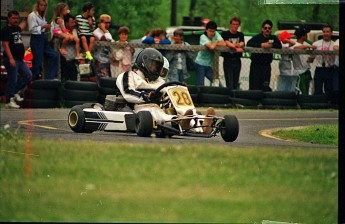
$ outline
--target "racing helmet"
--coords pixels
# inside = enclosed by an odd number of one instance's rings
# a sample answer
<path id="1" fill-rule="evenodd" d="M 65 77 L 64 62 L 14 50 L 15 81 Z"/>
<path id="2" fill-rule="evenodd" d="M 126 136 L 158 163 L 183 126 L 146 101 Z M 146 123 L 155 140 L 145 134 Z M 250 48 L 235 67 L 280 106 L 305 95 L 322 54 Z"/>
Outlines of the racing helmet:
<path id="1" fill-rule="evenodd" d="M 163 56 L 164 62 L 162 70 L 160 76 L 164 78 L 166 77 L 169 71 L 169 62 L 167 58 Z"/>
<path id="2" fill-rule="evenodd" d="M 153 48 L 147 48 L 143 50 L 138 54 L 138 55 L 135 62 L 135 66 L 141 70 L 144 73 L 145 77 L 149 79 L 149 81 L 153 81 L 157 80 L 160 75 L 164 62 L 163 55 L 157 50 Z"/>

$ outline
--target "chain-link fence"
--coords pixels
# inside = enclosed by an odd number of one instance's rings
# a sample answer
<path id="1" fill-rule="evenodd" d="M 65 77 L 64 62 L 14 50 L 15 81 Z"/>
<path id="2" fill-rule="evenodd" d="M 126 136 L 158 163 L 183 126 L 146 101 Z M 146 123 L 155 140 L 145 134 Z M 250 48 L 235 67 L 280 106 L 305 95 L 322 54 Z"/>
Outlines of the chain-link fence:
<path id="1" fill-rule="evenodd" d="M 207 50 L 205 46 L 193 45 L 188 46 L 184 45 L 161 45 L 157 44 L 151 45 L 136 43 L 130 43 L 126 44 L 110 42 L 97 41 L 94 48 L 93 53 L 95 59 L 91 65 L 88 61 L 85 65 L 79 65 L 85 61 L 78 61 L 74 60 L 75 54 L 73 45 L 67 46 L 68 54 L 64 59 L 62 56 L 60 76 L 62 80 L 80 80 L 80 76 L 87 76 L 102 77 L 100 76 L 116 77 L 120 73 L 124 71 L 130 70 L 135 60 L 136 56 L 143 48 L 152 47 L 161 51 L 163 55 L 174 52 L 189 53 L 196 56 L 197 52 L 203 50 Z M 317 55 L 327 55 L 331 57 L 338 55 L 338 52 L 331 51 L 278 49 L 266 49 L 245 47 L 241 60 L 242 65 L 239 80 L 239 90 L 249 90 L 249 78 L 251 62 L 250 56 L 252 53 L 269 54 L 273 54 L 273 59 L 271 64 L 271 74 L 269 86 L 273 91 L 277 90 L 278 82 L 280 75 L 279 63 L 281 60 L 281 54 L 294 55 L 306 55 L 311 58 Z M 223 65 L 223 58 L 220 53 L 223 52 L 233 52 L 232 49 L 224 47 L 216 47 L 213 58 L 213 78 L 212 82 L 205 77 L 205 86 L 221 86 L 226 87 Z M 188 66 L 188 73 L 185 80 L 188 85 L 195 85 L 197 75 L 195 69 L 190 69 L 191 66 Z M 312 77 L 314 77 L 315 63 L 310 63 Z M 312 86 L 310 90 L 310 96 L 312 93 Z"/>

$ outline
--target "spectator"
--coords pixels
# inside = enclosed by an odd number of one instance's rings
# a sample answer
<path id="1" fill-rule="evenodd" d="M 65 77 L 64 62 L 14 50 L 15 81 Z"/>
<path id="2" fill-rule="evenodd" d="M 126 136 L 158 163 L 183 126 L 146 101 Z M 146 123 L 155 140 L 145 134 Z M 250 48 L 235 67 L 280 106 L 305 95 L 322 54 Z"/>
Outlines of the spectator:
<path id="1" fill-rule="evenodd" d="M 293 69 L 292 56 L 291 54 L 281 54 L 281 59 L 279 62 L 279 67 L 280 73 L 277 84 L 277 90 L 280 91 L 296 92 L 296 87 L 298 76 L 299 75 L 295 73 Z M 282 48 L 288 49 L 295 45 L 295 41 L 291 40 L 291 38 L 295 36 L 291 34 L 286 31 L 282 31 L 279 35 L 278 38 L 282 43 Z"/>
<path id="2" fill-rule="evenodd" d="M 111 66 L 110 64 L 111 72 L 111 76 L 116 78 L 118 75 L 124 72 L 133 70 L 131 64 L 133 55 L 135 50 L 131 47 L 127 46 L 128 47 L 122 48 L 114 49 L 111 54 Z M 115 42 L 122 43 L 127 43 L 128 37 L 130 31 L 128 27 L 124 26 L 125 27 L 120 27 L 118 31 L 119 41 Z"/>
<path id="3" fill-rule="evenodd" d="M 312 78 L 310 70 L 310 62 L 309 55 L 296 54 L 292 54 L 292 58 L 294 73 L 298 74 L 298 85 L 297 85 L 302 95 L 307 95 L 309 94 L 309 90 L 310 82 Z M 308 49 L 314 49 L 317 47 L 307 44 L 309 43 L 305 42 L 307 39 L 307 35 L 310 31 L 305 29 L 305 28 L 300 27 L 302 28 L 297 28 L 294 33 L 297 39 L 295 45 L 291 48 L 295 49 L 299 49 L 303 50 Z"/>
<path id="4" fill-rule="evenodd" d="M 153 29 L 145 36 L 147 37 L 143 38 L 142 43 L 147 44 L 171 44 L 171 42 L 166 36 L 166 32 L 162 29 Z"/>
<path id="5" fill-rule="evenodd" d="M 72 45 L 67 44 L 66 47 L 68 54 L 60 57 L 61 69 L 61 79 L 64 80 L 72 80 L 76 81 L 78 77 L 78 73 L 76 61 L 76 60 L 73 59 L 78 59 L 78 57 L 76 57 L 76 53 L 74 49 L 73 50 Z M 68 31 L 70 36 L 75 36 L 73 37 L 77 38 L 79 44 L 80 44 L 76 29 L 75 28 L 76 23 L 75 22 L 75 17 L 71 14 L 69 13 L 64 16 L 64 22 L 65 26 Z"/>
<path id="6" fill-rule="evenodd" d="M 314 84 L 315 90 L 314 95 L 320 95 L 324 94 L 329 96 L 332 91 L 333 79 L 332 75 L 334 67 L 334 55 L 328 54 L 324 54 L 320 55 L 316 55 L 315 60 L 316 58 L 316 66 L 314 78 Z M 329 25 L 325 25 L 322 30 L 323 34 L 323 38 L 313 43 L 317 50 L 325 51 L 329 51 L 333 50 L 334 43 L 331 39 L 333 28 Z"/>
<path id="7" fill-rule="evenodd" d="M 243 51 L 243 47 L 245 46 L 244 39 L 244 34 L 238 31 L 241 21 L 238 16 L 233 16 L 230 20 L 230 31 L 223 31 L 221 35 L 225 42 L 227 47 L 234 49 L 235 53 L 233 51 L 232 53 L 222 52 L 221 56 L 222 55 L 224 59 L 223 64 L 224 74 L 226 82 L 226 86 L 231 90 L 235 89 L 239 89 L 239 80 L 241 68 L 241 59 Z"/>
<path id="8" fill-rule="evenodd" d="M 334 66 L 333 84 L 333 90 L 334 92 L 338 92 L 339 90 L 339 56 L 336 55 L 335 57 Z M 339 52 L 339 39 L 337 39 L 334 44 L 333 49 L 335 51 Z"/>
<path id="9" fill-rule="evenodd" d="M 4 50 L 3 58 L 3 62 L 7 72 L 8 76 L 7 86 L 6 93 L 6 108 L 21 108 L 16 102 L 24 101 L 20 96 L 21 90 L 30 82 L 32 77 L 32 73 L 24 61 L 24 56 L 25 50 L 23 42 L 21 36 L 21 31 L 25 29 L 26 25 L 26 20 L 22 21 L 18 26 L 19 16 L 18 11 L 8 11 L 7 24 L 1 31 L 2 46 Z M 18 76 L 19 71 L 21 74 L 20 79 Z"/>
<path id="10" fill-rule="evenodd" d="M 110 46 L 100 46 L 100 47 L 95 48 L 94 53 L 96 60 L 97 79 L 98 81 L 100 77 L 109 77 L 111 73 L 110 70 L 110 64 L 111 50 Z M 100 17 L 100 21 L 97 29 L 93 31 L 93 35 L 95 36 L 96 40 L 103 41 L 114 42 L 113 38 L 108 29 L 109 29 L 111 22 L 111 16 L 106 14 L 102 14 Z"/>
<path id="11" fill-rule="evenodd" d="M 171 44 L 171 42 L 166 36 L 166 31 L 160 28 L 156 29 L 152 29 L 148 34 L 147 33 L 145 38 L 143 38 L 142 43 L 147 44 Z M 158 50 L 164 55 L 162 56 L 166 56 L 167 52 L 166 50 Z"/>
<path id="12" fill-rule="evenodd" d="M 270 85 L 271 71 L 271 63 L 273 59 L 273 53 L 251 53 L 251 61 L 249 79 L 249 90 L 256 90 L 271 91 Z M 271 20 L 265 20 L 262 25 L 261 33 L 257 35 L 252 37 L 247 43 L 247 47 L 253 47 L 266 49 L 275 48 L 281 49 L 282 47 L 281 43 L 276 36 L 272 35 L 273 24 Z"/>
<path id="13" fill-rule="evenodd" d="M 95 8 L 94 9 L 94 4 L 90 2 L 88 2 L 83 5 L 83 12 L 81 15 L 77 15 L 76 18 L 78 35 L 82 43 L 83 48 L 86 52 L 86 54 L 85 58 L 89 60 L 93 60 L 91 53 L 94 46 L 94 44 L 95 38 L 93 32 L 96 28 L 96 24 L 94 16 Z"/>
<path id="14" fill-rule="evenodd" d="M 169 71 L 167 79 L 169 81 L 175 81 L 184 82 L 189 76 L 187 68 L 187 60 L 191 60 L 194 64 L 195 57 L 193 53 L 194 52 L 173 50 L 174 51 L 169 51 L 166 55 L 166 57 L 169 62 Z M 173 36 L 174 42 L 172 43 L 178 45 L 183 46 L 181 45 L 189 46 L 190 44 L 186 42 L 183 41 L 183 31 L 182 29 L 178 29 L 174 31 Z"/>
<path id="15" fill-rule="evenodd" d="M 62 41 L 62 42 L 60 50 L 61 55 L 67 55 L 68 53 L 66 50 L 66 44 L 69 42 L 75 42 L 75 45 L 76 59 L 80 59 L 82 58 L 80 54 L 80 47 L 79 38 L 75 36 L 70 34 L 69 30 L 65 27 L 64 17 L 69 13 L 69 9 L 67 4 L 61 2 L 57 4 L 54 8 L 54 14 L 52 24 L 53 36 L 55 36 L 63 40 Z"/>
<path id="16" fill-rule="evenodd" d="M 212 71 L 213 63 L 213 50 L 214 50 L 216 46 L 225 46 L 225 42 L 221 36 L 217 31 L 217 24 L 213 21 L 209 21 L 206 26 L 205 28 L 205 32 L 200 37 L 200 45 L 205 46 L 206 46 L 207 50 L 199 51 L 195 60 L 196 66 L 197 77 L 196 84 L 199 85 L 204 85 L 204 81 L 205 77 L 209 79 L 212 84 L 213 82 L 213 69 Z"/>
<path id="17" fill-rule="evenodd" d="M 28 27 L 31 35 L 30 40 L 30 44 L 31 50 L 33 54 L 32 68 L 33 80 L 36 80 L 40 78 L 41 70 L 43 59 L 43 57 L 49 59 L 49 63 L 48 70 L 46 74 L 46 79 L 57 79 L 58 75 L 58 57 L 59 57 L 58 53 L 53 50 L 49 44 L 46 34 L 45 35 L 46 30 L 51 28 L 51 24 L 47 24 L 46 18 L 45 18 L 47 10 L 47 0 L 37 0 L 33 10 L 28 16 Z"/>

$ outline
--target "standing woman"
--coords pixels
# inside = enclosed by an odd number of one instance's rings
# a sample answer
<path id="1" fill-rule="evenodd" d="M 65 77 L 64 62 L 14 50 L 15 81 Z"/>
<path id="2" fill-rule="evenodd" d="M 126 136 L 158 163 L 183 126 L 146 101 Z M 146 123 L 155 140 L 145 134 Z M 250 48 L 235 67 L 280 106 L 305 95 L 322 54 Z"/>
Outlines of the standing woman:
<path id="1" fill-rule="evenodd" d="M 34 7 L 33 12 L 30 13 L 28 17 L 28 25 L 29 31 L 31 35 L 30 41 L 30 45 L 33 56 L 32 66 L 33 80 L 39 79 L 39 75 L 41 71 L 42 61 L 43 63 L 43 57 L 47 57 L 49 59 L 49 63 L 48 70 L 46 75 L 46 79 L 56 79 L 58 74 L 58 53 L 56 52 L 50 47 L 45 31 L 51 28 L 51 24 L 48 24 L 45 17 L 47 9 L 47 0 L 38 0 Z"/>

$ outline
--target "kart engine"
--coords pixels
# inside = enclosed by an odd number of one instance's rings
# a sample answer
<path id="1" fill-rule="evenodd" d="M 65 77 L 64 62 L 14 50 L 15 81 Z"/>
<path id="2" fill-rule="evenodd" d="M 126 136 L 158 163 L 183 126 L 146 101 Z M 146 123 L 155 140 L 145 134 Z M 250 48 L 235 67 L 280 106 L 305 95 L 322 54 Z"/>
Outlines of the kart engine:
<path id="1" fill-rule="evenodd" d="M 104 109 L 108 111 L 119 111 L 123 108 L 126 107 L 127 103 L 123 97 L 122 96 L 122 95 L 117 96 L 115 95 L 107 95 L 105 99 Z"/>

